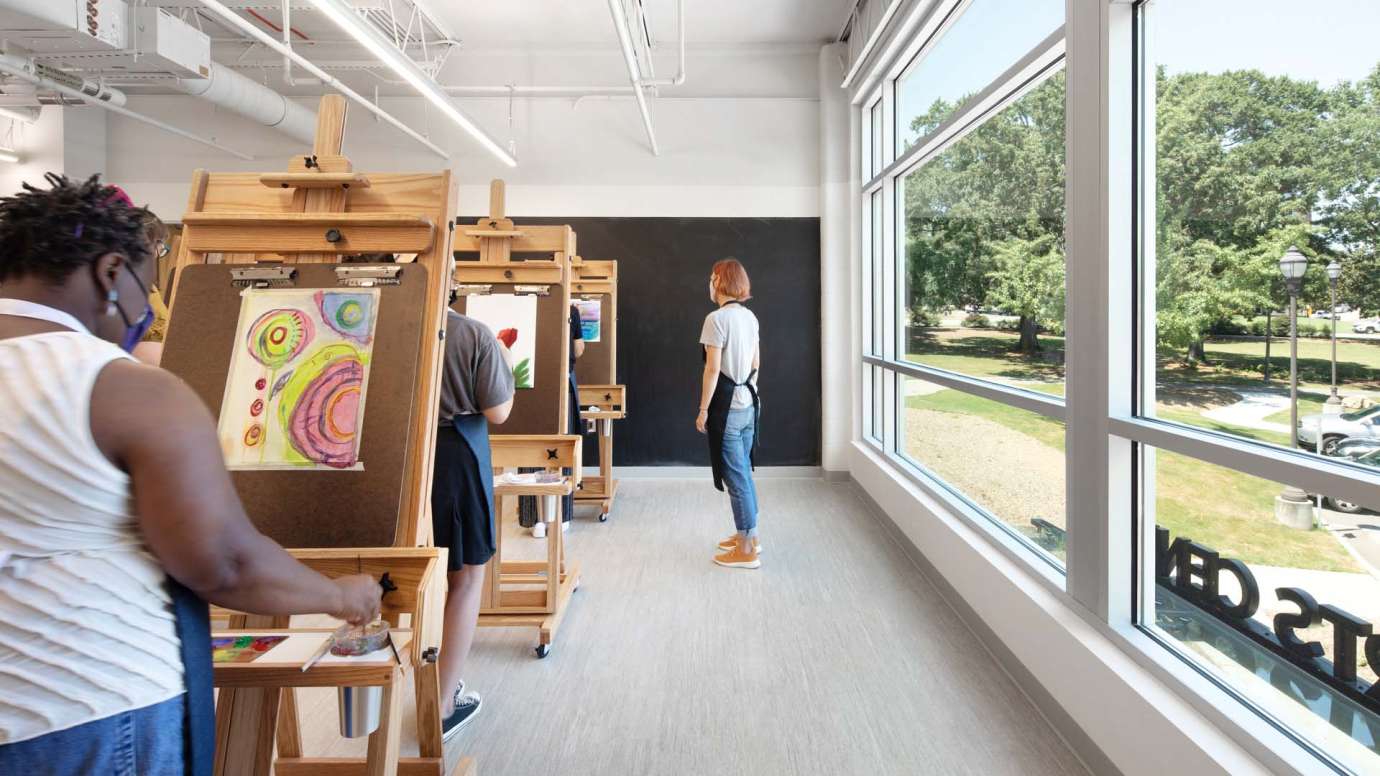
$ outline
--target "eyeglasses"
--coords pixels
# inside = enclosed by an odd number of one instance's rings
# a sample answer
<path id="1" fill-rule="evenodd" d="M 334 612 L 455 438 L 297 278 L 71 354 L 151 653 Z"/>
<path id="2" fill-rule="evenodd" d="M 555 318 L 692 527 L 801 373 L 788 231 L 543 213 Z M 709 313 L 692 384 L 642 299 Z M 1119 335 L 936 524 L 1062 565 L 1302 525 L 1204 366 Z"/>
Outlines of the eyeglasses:
<path id="1" fill-rule="evenodd" d="M 160 241 L 156 243 L 154 250 L 155 257 L 160 259 L 166 257 L 170 252 L 170 247 L 167 243 Z"/>

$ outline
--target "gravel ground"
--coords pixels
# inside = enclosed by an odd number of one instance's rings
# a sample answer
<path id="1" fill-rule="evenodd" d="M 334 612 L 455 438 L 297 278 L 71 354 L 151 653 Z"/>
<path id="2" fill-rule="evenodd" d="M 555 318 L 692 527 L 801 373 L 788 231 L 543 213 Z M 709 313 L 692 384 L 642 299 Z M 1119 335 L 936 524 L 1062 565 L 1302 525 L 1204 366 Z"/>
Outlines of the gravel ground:
<path id="1" fill-rule="evenodd" d="M 908 407 L 906 421 L 906 452 L 911 457 L 1005 522 L 1024 531 L 1030 531 L 1032 518 L 1041 517 L 1060 527 L 1065 527 L 1065 461 L 1063 453 L 1033 438 L 984 418 Z"/>

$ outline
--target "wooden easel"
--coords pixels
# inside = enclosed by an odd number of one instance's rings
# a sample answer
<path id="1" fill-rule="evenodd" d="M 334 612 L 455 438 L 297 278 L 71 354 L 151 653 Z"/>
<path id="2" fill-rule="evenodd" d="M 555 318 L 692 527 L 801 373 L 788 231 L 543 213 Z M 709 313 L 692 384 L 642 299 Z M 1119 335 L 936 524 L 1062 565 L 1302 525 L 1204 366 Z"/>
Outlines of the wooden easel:
<path id="1" fill-rule="evenodd" d="M 580 576 L 579 564 L 566 561 L 558 501 L 580 485 L 582 440 L 568 425 L 568 391 L 565 387 L 570 354 L 568 325 L 570 260 L 575 251 L 575 233 L 567 226 L 539 226 L 518 228 L 505 216 L 504 183 L 499 179 L 491 182 L 490 215 L 471 227 L 458 229 L 453 243 L 457 252 L 479 252 L 479 261 L 456 261 L 454 276 L 460 294 L 485 293 L 494 286 L 526 286 L 560 290 L 559 381 L 539 381 L 536 390 L 556 390 L 559 394 L 558 411 L 542 418 L 523 418 L 524 422 L 537 422 L 543 433 L 511 435 L 490 434 L 494 472 L 528 466 L 556 472 L 568 467 L 574 475 L 552 484 L 495 484 L 496 553 L 487 565 L 479 624 L 486 627 L 535 627 L 538 631 L 537 657 L 547 657 Z M 547 533 L 547 559 L 540 561 L 503 561 L 502 522 L 503 510 L 520 496 L 537 496 L 542 520 L 557 521 Z M 513 252 L 551 254 L 551 259 L 512 260 Z"/>
<path id="2" fill-rule="evenodd" d="M 602 298 L 601 342 L 597 345 L 607 350 L 608 369 L 595 381 L 586 383 L 582 378 L 579 383 L 580 414 L 582 419 L 595 424 L 598 432 L 599 476 L 586 478 L 575 495 L 576 503 L 597 503 L 600 507 L 599 522 L 607 522 L 613 507 L 619 484 L 613 475 L 613 421 L 625 418 L 627 414 L 626 387 L 617 383 L 616 367 L 617 321 L 617 289 L 618 277 L 616 261 L 588 261 L 576 256 L 572 264 L 572 290 L 575 295 Z M 590 355 L 591 344 L 586 344 L 586 358 Z"/>
<path id="3" fill-rule="evenodd" d="M 287 172 L 264 174 L 195 173 L 178 248 L 170 330 L 175 335 L 180 316 L 193 317 L 197 311 L 179 306 L 176 290 L 189 266 L 211 263 L 306 265 L 336 263 L 341 255 L 368 253 L 415 253 L 417 265 L 427 268 L 425 302 L 416 341 L 421 372 L 413 395 L 392 398 L 410 403 L 402 497 L 396 515 L 359 515 L 359 519 L 397 519 L 392 546 L 290 550 L 299 560 L 329 576 L 387 573 L 397 589 L 385 595 L 383 613 L 396 631 L 395 654 L 376 663 L 315 666 L 307 672 L 270 661 L 217 666 L 217 776 L 319 774 L 411 775 L 446 776 L 442 743 L 438 655 L 446 584 L 445 552 L 431 547 L 430 495 L 441 362 L 440 340 L 449 290 L 451 263 L 449 218 L 457 195 L 449 170 L 430 174 L 362 174 L 341 154 L 347 109 L 343 97 L 322 98 L 313 153 L 293 158 Z M 384 686 L 380 728 L 370 736 L 365 759 L 304 757 L 294 686 Z M 399 757 L 402 683 L 410 675 L 415 685 L 419 757 Z M 266 628 L 292 634 L 312 634 L 313 628 L 292 628 L 289 617 L 259 617 L 229 612 L 230 633 L 264 633 Z M 463 758 L 458 773 L 474 774 L 474 762 Z"/>

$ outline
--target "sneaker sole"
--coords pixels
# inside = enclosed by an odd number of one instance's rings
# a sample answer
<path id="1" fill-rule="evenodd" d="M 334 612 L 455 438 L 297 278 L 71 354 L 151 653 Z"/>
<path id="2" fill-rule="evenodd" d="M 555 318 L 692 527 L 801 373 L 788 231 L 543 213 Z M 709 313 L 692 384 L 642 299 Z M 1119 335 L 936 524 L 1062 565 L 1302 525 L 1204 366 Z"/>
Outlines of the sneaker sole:
<path id="1" fill-rule="evenodd" d="M 761 564 L 760 560 L 755 560 L 743 562 L 731 562 L 721 561 L 715 558 L 713 563 L 725 567 L 734 568 L 755 569 L 759 568 Z"/>

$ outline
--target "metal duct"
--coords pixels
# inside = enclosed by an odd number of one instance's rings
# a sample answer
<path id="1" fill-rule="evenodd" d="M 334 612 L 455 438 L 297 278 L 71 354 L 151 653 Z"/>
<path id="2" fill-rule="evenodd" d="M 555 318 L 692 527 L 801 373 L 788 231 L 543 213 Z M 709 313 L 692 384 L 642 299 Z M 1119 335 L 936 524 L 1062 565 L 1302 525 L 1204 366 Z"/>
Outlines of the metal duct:
<path id="1" fill-rule="evenodd" d="M 174 83 L 179 90 L 278 130 L 308 145 L 314 142 L 316 116 L 313 111 L 275 91 L 223 65 L 212 62 L 209 77 L 204 79 L 175 79 Z"/>

